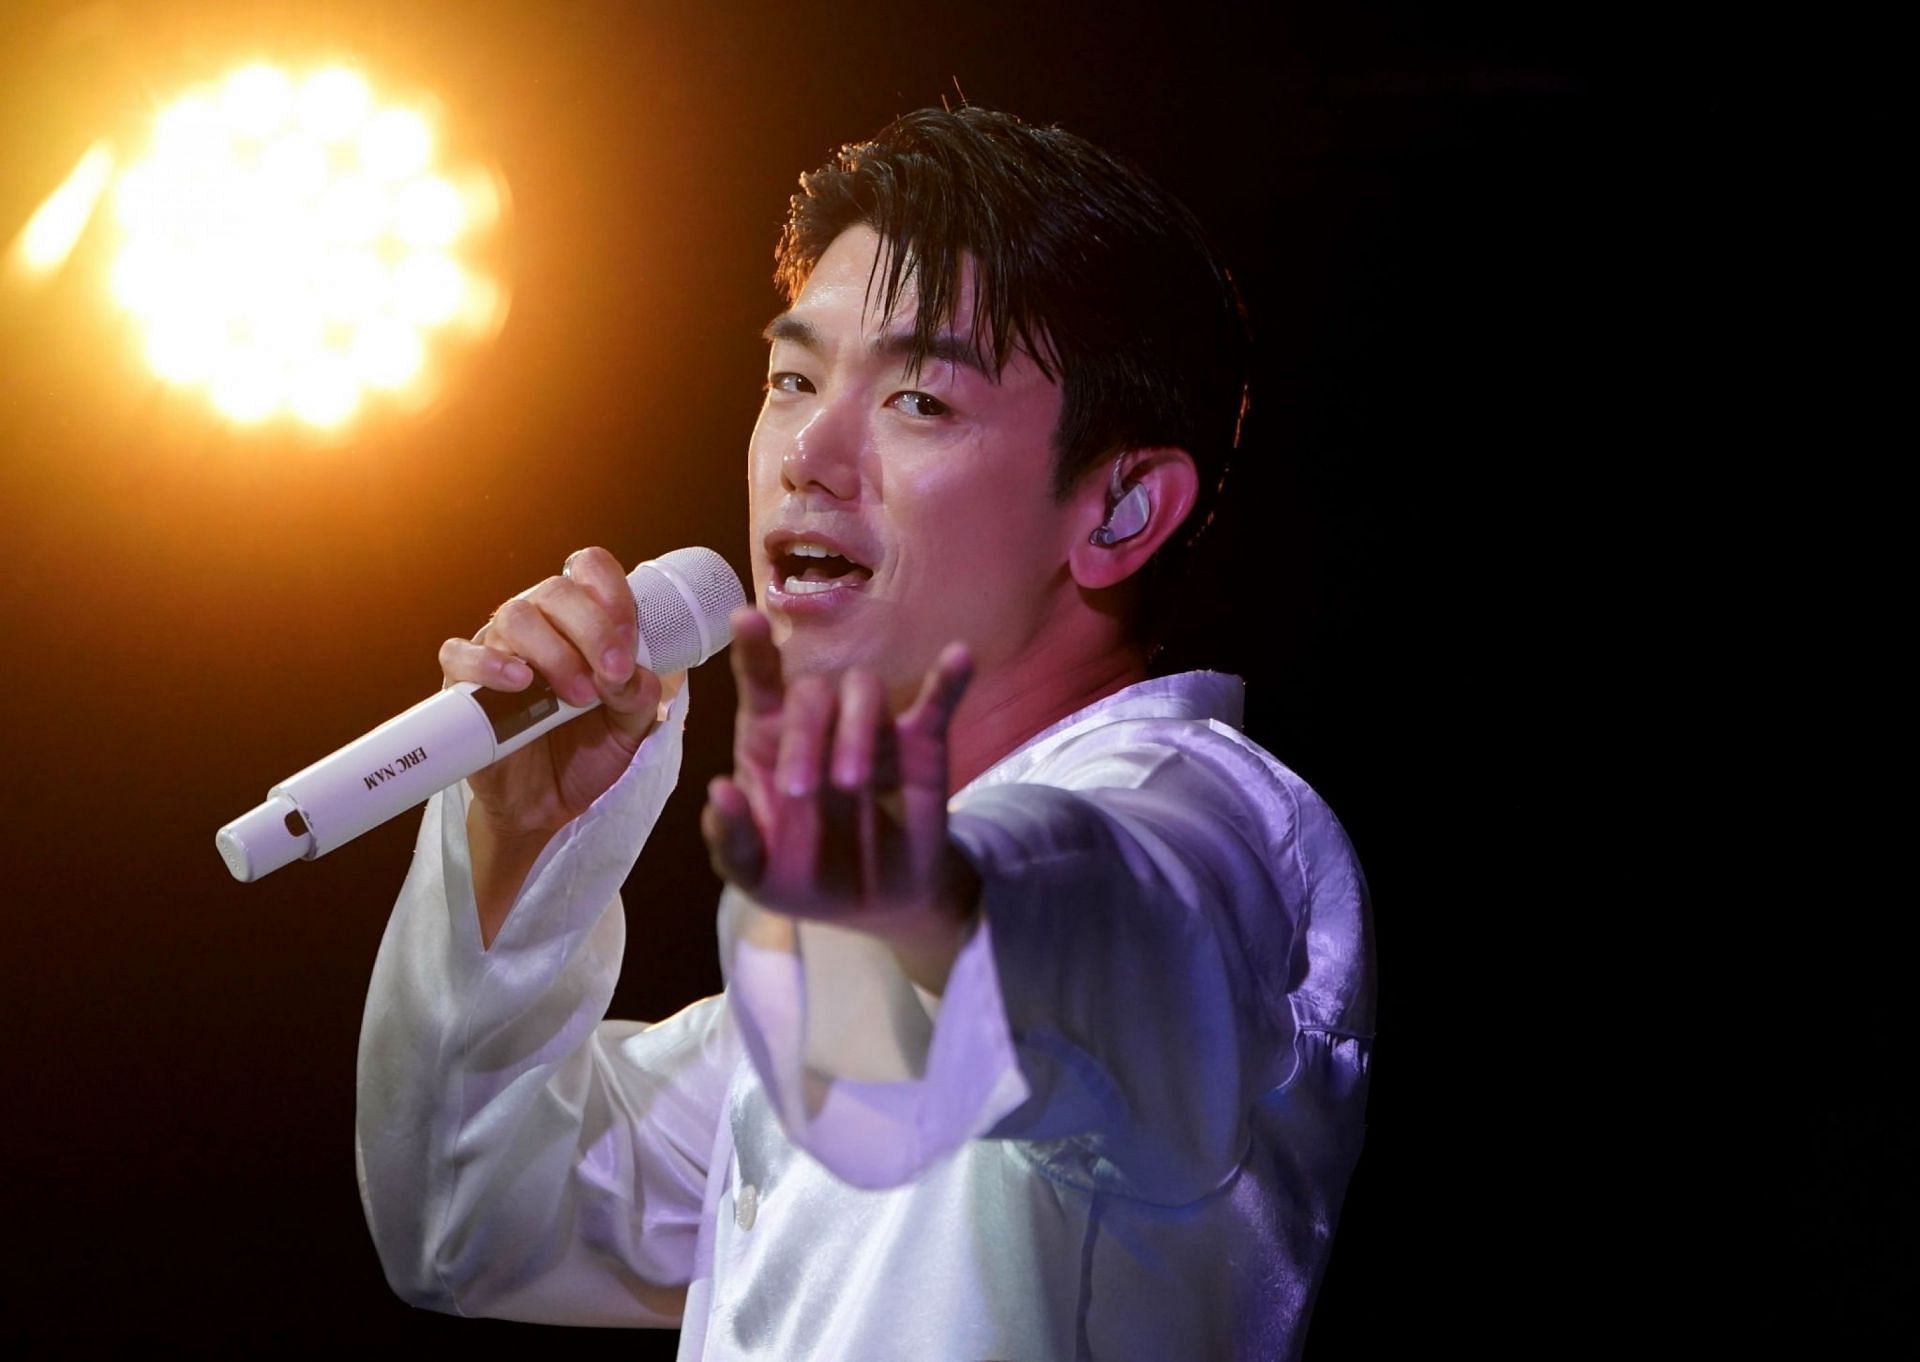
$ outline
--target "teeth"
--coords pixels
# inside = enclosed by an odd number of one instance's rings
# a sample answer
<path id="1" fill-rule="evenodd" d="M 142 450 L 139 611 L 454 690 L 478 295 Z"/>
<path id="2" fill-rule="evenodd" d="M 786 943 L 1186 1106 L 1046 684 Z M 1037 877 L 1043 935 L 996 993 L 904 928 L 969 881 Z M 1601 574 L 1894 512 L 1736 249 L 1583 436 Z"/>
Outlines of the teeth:
<path id="1" fill-rule="evenodd" d="M 789 594 L 810 594 L 838 589 L 845 584 L 845 578 L 816 581 L 809 581 L 796 576 L 790 576 L 785 580 L 782 589 Z"/>
<path id="2" fill-rule="evenodd" d="M 784 551 L 794 556 L 812 558 L 824 558 L 835 556 L 831 551 L 820 545 L 807 542 L 800 542 L 789 545 Z"/>

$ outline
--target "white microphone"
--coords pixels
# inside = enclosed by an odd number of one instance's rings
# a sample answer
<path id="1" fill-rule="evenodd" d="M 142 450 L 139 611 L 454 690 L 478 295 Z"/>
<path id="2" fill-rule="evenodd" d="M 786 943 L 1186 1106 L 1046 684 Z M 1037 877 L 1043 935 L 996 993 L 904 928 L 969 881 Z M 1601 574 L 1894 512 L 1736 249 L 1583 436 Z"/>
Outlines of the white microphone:
<path id="1" fill-rule="evenodd" d="M 230 872 L 240 882 L 251 882 L 297 859 L 315 859 L 515 751 L 599 703 L 581 709 L 559 699 L 539 675 L 527 689 L 516 692 L 491 691 L 469 681 L 452 685 L 272 788 L 265 802 L 218 830 L 215 843 Z M 638 627 L 637 664 L 664 676 L 706 661 L 730 642 L 729 615 L 746 601 L 741 583 L 722 557 L 708 548 L 680 549 L 639 565 L 627 577 L 635 599 Z"/>

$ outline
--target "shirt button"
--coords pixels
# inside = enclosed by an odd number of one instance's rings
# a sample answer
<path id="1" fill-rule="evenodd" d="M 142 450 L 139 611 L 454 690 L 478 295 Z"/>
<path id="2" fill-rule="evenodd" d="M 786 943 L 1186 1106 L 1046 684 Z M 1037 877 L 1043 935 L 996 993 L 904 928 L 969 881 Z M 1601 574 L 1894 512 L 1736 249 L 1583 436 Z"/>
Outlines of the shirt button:
<path id="1" fill-rule="evenodd" d="M 735 1218 L 737 1227 L 743 1231 L 751 1230 L 757 1217 L 758 1193 L 757 1188 L 751 1184 L 745 1184 L 739 1188 L 736 1195 Z"/>

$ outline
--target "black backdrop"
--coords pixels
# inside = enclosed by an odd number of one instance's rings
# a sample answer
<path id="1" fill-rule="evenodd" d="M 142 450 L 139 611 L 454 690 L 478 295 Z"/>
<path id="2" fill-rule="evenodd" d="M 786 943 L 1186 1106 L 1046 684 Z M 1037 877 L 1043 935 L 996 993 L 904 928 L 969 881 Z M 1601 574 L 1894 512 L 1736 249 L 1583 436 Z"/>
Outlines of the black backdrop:
<path id="1" fill-rule="evenodd" d="M 670 1356 L 672 1338 L 450 1321 L 408 1310 L 387 1293 L 360 1219 L 351 1158 L 353 1059 L 367 972 L 414 834 L 411 818 L 252 887 L 228 880 L 211 834 L 285 775 L 435 686 L 435 646 L 590 542 L 632 558 L 694 542 L 744 562 L 743 449 L 758 398 L 775 228 L 796 173 L 901 111 L 955 97 L 1069 127 L 1141 163 L 1195 208 L 1243 283 L 1261 345 L 1254 408 L 1228 514 L 1239 523 L 1232 622 L 1193 658 L 1248 676 L 1251 732 L 1327 794 L 1356 841 L 1375 891 L 1384 995 L 1370 1134 L 1314 1326 L 1309 1357 L 1372 1355 L 1409 1335 L 1528 1350 L 1594 1221 L 1548 1011 L 1585 948 L 1546 887 L 1518 872 L 1533 789 L 1504 760 L 1570 661 L 1542 644 L 1563 595 L 1546 564 L 1593 482 L 1613 238 L 1596 176 L 1609 96 L 1575 25 L 1479 7 L 1041 4 L 168 3 L 10 6 L 0 21 L 0 232 L 19 224 L 95 135 L 239 56 L 353 52 L 384 82 L 437 92 L 467 143 L 494 156 L 512 192 L 513 307 L 498 341 L 465 362 L 438 406 L 326 446 L 225 432 L 140 378 L 81 258 L 50 288 L 0 295 L 0 637 L 9 656 L 1 807 L 6 1332 L 77 1352 L 163 1338 L 206 1347 L 429 1339 L 455 1347 Z M 674 799 L 629 891 L 630 947 L 615 1014 L 658 1017 L 716 986 L 709 879 L 687 790 Z M 696 678 L 687 786 L 722 768 L 731 684 L 719 668 Z"/>

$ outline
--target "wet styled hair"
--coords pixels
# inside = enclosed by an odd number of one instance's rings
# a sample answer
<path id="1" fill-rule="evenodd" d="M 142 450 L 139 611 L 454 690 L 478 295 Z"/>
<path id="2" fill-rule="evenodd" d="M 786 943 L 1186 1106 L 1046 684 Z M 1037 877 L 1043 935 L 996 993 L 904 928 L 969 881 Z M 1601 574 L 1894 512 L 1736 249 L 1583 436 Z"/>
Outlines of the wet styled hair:
<path id="1" fill-rule="evenodd" d="M 963 261 L 977 267 L 971 337 L 987 370 L 997 375 L 1018 349 L 1062 387 L 1062 410 L 1054 438 L 1053 492 L 1063 499 L 1085 474 L 1127 449 L 1176 445 L 1193 456 L 1200 490 L 1184 531 L 1170 538 L 1144 572 L 1138 631 L 1149 645 L 1157 641 L 1192 547 L 1212 519 L 1245 409 L 1248 335 L 1239 293 L 1190 212 L 1140 172 L 1070 132 L 1027 125 L 1012 115 L 966 106 L 907 113 L 868 141 L 844 145 L 824 167 L 801 176 L 776 252 L 776 282 L 791 305 L 827 248 L 847 229 L 864 223 L 884 241 L 873 280 L 882 325 L 892 318 L 909 278 L 919 298 L 908 365 L 923 364 L 940 332 L 954 325 Z"/>

